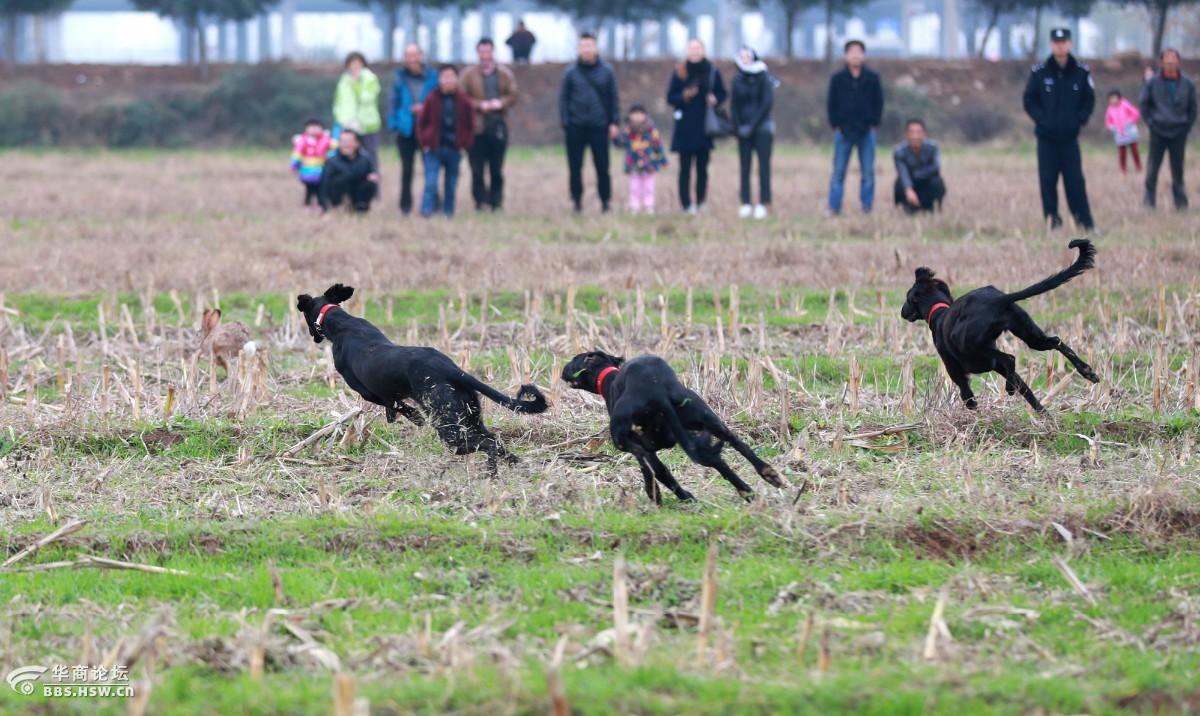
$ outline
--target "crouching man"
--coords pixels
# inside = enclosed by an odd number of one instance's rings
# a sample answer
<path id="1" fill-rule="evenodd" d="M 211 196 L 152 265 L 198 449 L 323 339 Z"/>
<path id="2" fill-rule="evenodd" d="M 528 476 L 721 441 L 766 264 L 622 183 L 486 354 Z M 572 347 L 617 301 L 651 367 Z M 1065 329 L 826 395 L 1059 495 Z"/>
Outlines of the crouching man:
<path id="1" fill-rule="evenodd" d="M 341 207 L 345 200 L 355 213 L 366 213 L 378 191 L 379 176 L 374 156 L 362 147 L 359 135 L 353 130 L 343 129 L 338 139 L 338 151 L 325 163 L 319 197 L 323 212 L 332 207 Z"/>
<path id="2" fill-rule="evenodd" d="M 909 119 L 906 124 L 906 140 L 894 147 L 894 159 L 897 175 L 894 190 L 895 203 L 911 214 L 921 211 L 940 210 L 947 189 L 940 174 L 940 154 L 938 145 L 927 138 L 924 122 L 919 119 Z"/>

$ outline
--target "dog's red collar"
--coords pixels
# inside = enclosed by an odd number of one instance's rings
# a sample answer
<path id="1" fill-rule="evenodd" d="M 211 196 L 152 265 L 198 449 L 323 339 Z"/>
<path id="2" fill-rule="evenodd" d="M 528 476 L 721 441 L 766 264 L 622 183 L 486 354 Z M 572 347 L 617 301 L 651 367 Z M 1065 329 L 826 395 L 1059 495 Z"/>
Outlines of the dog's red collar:
<path id="1" fill-rule="evenodd" d="M 931 323 L 934 315 L 938 310 L 951 308 L 949 303 L 943 302 L 938 302 L 933 305 L 929 311 L 927 315 L 927 323 Z"/>
<path id="2" fill-rule="evenodd" d="M 315 325 L 319 328 L 322 326 L 326 313 L 335 308 L 341 308 L 338 304 L 329 303 L 321 308 L 315 321 Z"/>
<path id="3" fill-rule="evenodd" d="M 597 378 L 596 389 L 597 394 L 603 395 L 602 388 L 605 380 L 610 374 L 618 372 L 618 368 L 609 366 L 601 370 Z"/>

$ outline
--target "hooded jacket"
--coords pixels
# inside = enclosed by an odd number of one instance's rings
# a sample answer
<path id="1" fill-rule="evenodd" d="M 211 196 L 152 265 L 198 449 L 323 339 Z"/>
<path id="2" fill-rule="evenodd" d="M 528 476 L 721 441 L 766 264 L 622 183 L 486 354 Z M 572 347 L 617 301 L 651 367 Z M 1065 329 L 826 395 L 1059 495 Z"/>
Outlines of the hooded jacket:
<path id="1" fill-rule="evenodd" d="M 1035 133 L 1038 138 L 1050 140 L 1074 140 L 1090 118 L 1095 106 L 1094 84 L 1088 67 L 1078 62 L 1073 55 L 1069 55 L 1066 64 L 1061 67 L 1052 55 L 1048 60 L 1033 67 L 1023 97 L 1024 110 L 1035 123 Z"/>
<path id="2" fill-rule="evenodd" d="M 379 99 L 381 92 L 381 86 L 378 78 L 368 67 L 363 67 L 357 80 L 347 72 L 343 72 L 336 87 L 333 108 L 334 119 L 339 125 L 356 130 L 362 134 L 375 134 L 382 128 L 382 120 L 379 108 Z"/>
<path id="3" fill-rule="evenodd" d="M 429 95 L 417 122 L 417 137 L 419 145 L 426 150 L 438 150 L 441 145 L 443 102 L 444 94 L 439 90 Z M 455 150 L 467 150 L 472 146 L 475 136 L 474 123 L 475 113 L 469 97 L 460 89 L 454 96 L 455 114 L 454 118 Z"/>
<path id="4" fill-rule="evenodd" d="M 738 137 L 744 139 L 752 137 L 760 131 L 774 134 L 775 126 L 772 114 L 774 98 L 775 80 L 768 72 L 765 64 L 759 59 L 749 65 L 740 64 L 731 82 L 731 115 Z"/>

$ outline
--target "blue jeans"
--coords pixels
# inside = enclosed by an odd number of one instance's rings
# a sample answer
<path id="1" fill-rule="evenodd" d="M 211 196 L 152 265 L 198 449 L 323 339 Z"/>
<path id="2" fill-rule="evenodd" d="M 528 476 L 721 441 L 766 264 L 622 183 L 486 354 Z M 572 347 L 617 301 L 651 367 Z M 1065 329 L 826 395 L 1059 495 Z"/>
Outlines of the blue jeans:
<path id="1" fill-rule="evenodd" d="M 461 158 L 461 151 L 452 148 L 442 147 L 435 150 L 425 150 L 423 157 L 425 178 L 421 209 L 421 216 L 429 217 L 440 207 L 447 217 L 453 217 L 455 208 L 455 196 Z M 444 178 L 444 189 L 439 202 L 438 189 L 438 173 L 443 167 L 445 171 Z"/>
<path id="2" fill-rule="evenodd" d="M 833 173 L 830 181 L 829 208 L 833 213 L 840 213 L 843 201 L 845 175 L 849 164 L 852 150 L 857 147 L 861 170 L 860 201 L 864 212 L 870 212 L 872 208 L 875 188 L 874 163 L 876 143 L 876 134 L 874 129 L 870 129 L 865 135 L 853 140 L 849 139 L 839 130 L 835 131 L 834 144 Z"/>

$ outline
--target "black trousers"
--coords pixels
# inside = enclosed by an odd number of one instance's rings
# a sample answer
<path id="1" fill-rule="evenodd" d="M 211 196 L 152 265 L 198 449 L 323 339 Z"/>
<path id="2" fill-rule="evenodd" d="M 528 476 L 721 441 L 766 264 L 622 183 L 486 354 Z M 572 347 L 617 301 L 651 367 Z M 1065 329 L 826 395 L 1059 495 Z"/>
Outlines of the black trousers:
<path id="1" fill-rule="evenodd" d="M 1154 207 L 1158 174 L 1165 154 L 1169 154 L 1169 163 L 1172 182 L 1172 193 L 1175 209 L 1186 209 L 1188 202 L 1184 180 L 1184 164 L 1187 133 L 1169 139 L 1151 131 L 1145 181 L 1146 203 Z"/>
<path id="2" fill-rule="evenodd" d="M 304 206 L 309 206 L 313 204 L 319 204 L 320 187 L 320 183 L 304 183 L 305 193 L 304 202 Z"/>
<path id="3" fill-rule="evenodd" d="M 570 195 L 577 209 L 581 206 L 583 191 L 583 183 L 582 170 L 585 150 L 590 149 L 597 177 L 597 189 L 603 207 L 607 208 L 611 199 L 611 180 L 609 168 L 609 135 L 606 127 L 570 127 L 566 128 L 566 145 L 569 173 Z"/>
<path id="4" fill-rule="evenodd" d="M 704 204 L 706 198 L 708 179 L 708 165 L 710 157 L 710 151 L 700 152 L 679 152 L 680 161 L 679 174 L 679 196 L 682 207 L 686 209 L 692 206 L 691 197 L 691 170 L 694 162 L 696 169 L 696 205 Z"/>
<path id="5" fill-rule="evenodd" d="M 343 201 L 347 200 L 354 211 L 360 213 L 367 212 L 378 190 L 377 184 L 364 177 L 356 180 L 346 179 L 334 181 L 324 181 L 322 185 L 322 193 L 325 198 L 325 204 L 332 207 L 340 207 Z"/>
<path id="6" fill-rule="evenodd" d="M 1081 154 L 1077 139 L 1063 140 L 1037 139 L 1037 152 L 1040 190 L 1044 216 L 1050 218 L 1056 225 L 1062 221 L 1058 211 L 1058 178 L 1061 174 L 1068 206 L 1077 223 L 1085 229 L 1093 229 L 1094 223 L 1086 192 L 1086 184 L 1082 169 Z"/>
<path id="7" fill-rule="evenodd" d="M 472 195 L 477 209 L 490 208 L 497 211 L 502 205 L 504 180 L 503 175 L 503 164 L 508 140 L 484 132 L 476 135 L 468 156 L 472 175 Z"/>
<path id="8" fill-rule="evenodd" d="M 402 213 L 409 214 L 413 207 L 413 181 L 416 158 L 420 154 L 416 138 L 397 135 L 396 141 L 401 163 L 401 175 L 399 207 Z"/>
<path id="9" fill-rule="evenodd" d="M 919 206 L 914 206 L 907 201 L 905 188 L 900 178 L 896 179 L 894 187 L 894 199 L 896 204 L 902 206 L 907 213 L 911 214 L 921 211 L 933 211 L 941 208 L 941 204 L 946 194 L 945 183 L 939 175 L 923 180 L 914 180 L 913 187 L 918 196 Z"/>
<path id="10" fill-rule="evenodd" d="M 771 156 L 773 145 L 773 134 L 765 131 L 760 131 L 747 138 L 738 137 L 738 142 L 740 177 L 740 200 L 743 205 L 751 204 L 751 185 L 750 176 L 753 156 L 757 155 L 759 166 L 760 203 L 768 206 L 771 202 Z"/>

